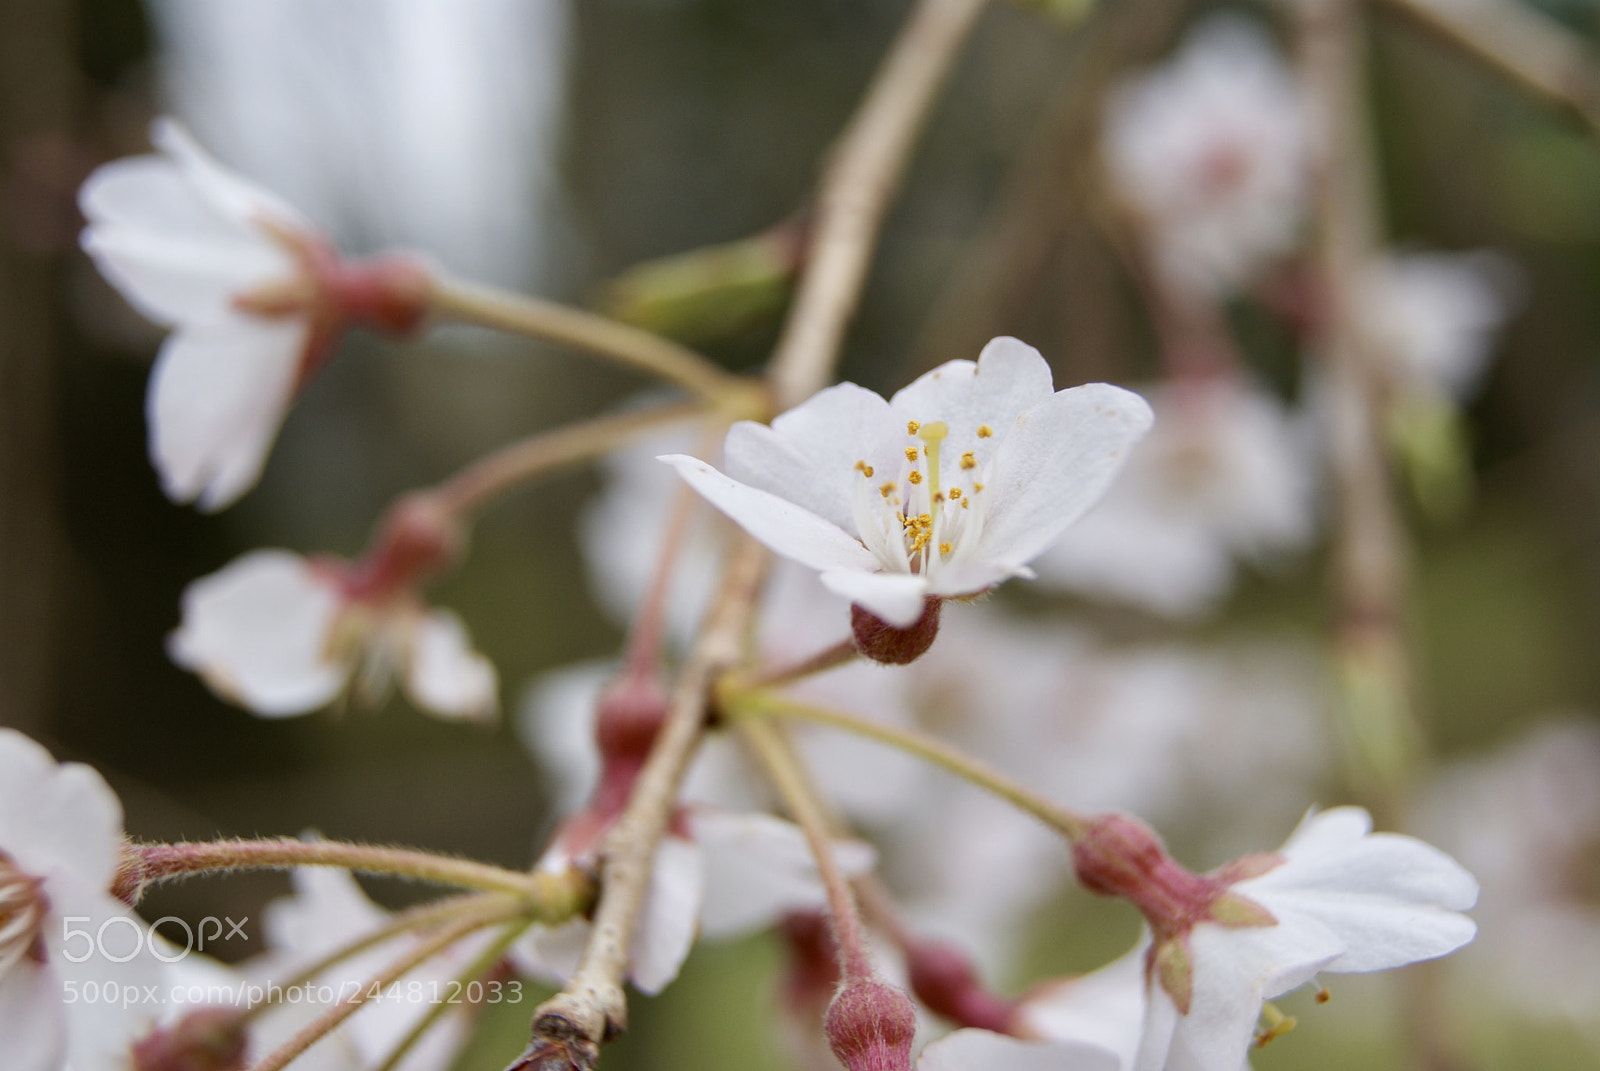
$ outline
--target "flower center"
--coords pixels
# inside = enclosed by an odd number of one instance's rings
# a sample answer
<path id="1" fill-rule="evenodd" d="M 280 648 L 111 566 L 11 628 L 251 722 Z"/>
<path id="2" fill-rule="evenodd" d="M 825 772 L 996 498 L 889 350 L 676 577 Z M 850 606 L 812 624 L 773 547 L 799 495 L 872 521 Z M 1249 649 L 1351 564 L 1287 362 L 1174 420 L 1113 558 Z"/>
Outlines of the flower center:
<path id="1" fill-rule="evenodd" d="M 43 880 L 24 873 L 7 853 L 0 851 L 0 978 L 25 956 L 31 956 L 42 963 L 44 957 L 41 940 L 43 923 L 48 907 L 48 900 L 43 891 Z"/>
<path id="2" fill-rule="evenodd" d="M 946 467 L 943 447 L 951 432 L 945 421 L 911 421 L 905 426 L 910 443 L 903 450 L 904 461 L 896 478 L 888 478 L 863 460 L 857 461 L 856 519 L 862 542 L 879 558 L 888 572 L 930 574 L 943 562 L 959 559 L 975 545 L 982 526 L 983 506 L 981 472 L 974 450 L 963 451 L 954 465 Z M 994 432 L 985 424 L 974 430 L 978 439 L 990 438 Z"/>

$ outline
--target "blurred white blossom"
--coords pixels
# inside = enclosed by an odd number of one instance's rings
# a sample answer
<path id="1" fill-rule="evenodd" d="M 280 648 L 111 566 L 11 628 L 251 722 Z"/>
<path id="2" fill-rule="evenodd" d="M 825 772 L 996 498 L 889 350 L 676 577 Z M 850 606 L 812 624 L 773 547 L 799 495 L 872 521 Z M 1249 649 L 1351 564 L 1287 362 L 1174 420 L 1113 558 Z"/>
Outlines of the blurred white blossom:
<path id="1" fill-rule="evenodd" d="M 285 550 L 259 550 L 248 553 L 216 573 L 192 582 L 183 593 L 183 621 L 168 639 L 169 655 L 180 665 L 199 674 L 217 694 L 268 718 L 303 714 L 331 703 L 353 685 L 364 700 L 376 703 L 396 677 L 417 707 L 452 720 L 492 718 L 498 708 L 495 668 L 472 649 L 464 627 L 455 613 L 425 607 L 410 590 L 365 592 L 353 584 L 344 562 L 303 558 Z"/>
<path id="2" fill-rule="evenodd" d="M 1309 436 L 1276 398 L 1242 380 L 1230 377 L 1172 383 L 1145 390 L 1157 417 L 1152 433 L 1132 449 L 1127 466 L 1101 503 L 1034 562 L 1042 581 L 1175 617 L 1189 617 L 1215 609 L 1231 588 L 1237 557 L 1262 562 L 1304 547 L 1314 535 L 1314 470 Z"/>
<path id="3" fill-rule="evenodd" d="M 1234 14 L 1211 17 L 1192 30 L 1178 54 L 1158 68 L 1126 79 L 1112 90 L 1105 108 L 1103 151 L 1112 192 L 1138 219 L 1160 277 L 1179 292 L 1196 297 L 1223 296 L 1247 283 L 1267 261 L 1294 248 L 1309 187 L 1309 126 L 1302 94 L 1268 36 L 1253 23 Z"/>

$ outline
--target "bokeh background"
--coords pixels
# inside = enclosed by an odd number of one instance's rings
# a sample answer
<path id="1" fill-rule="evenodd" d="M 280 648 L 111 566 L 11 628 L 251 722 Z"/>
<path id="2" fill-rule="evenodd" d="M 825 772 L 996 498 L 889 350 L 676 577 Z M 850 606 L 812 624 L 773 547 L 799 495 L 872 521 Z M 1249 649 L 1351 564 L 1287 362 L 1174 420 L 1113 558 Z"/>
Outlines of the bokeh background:
<path id="1" fill-rule="evenodd" d="M 142 394 L 160 334 L 125 307 L 77 248 L 76 186 L 100 162 L 143 150 L 150 117 L 175 110 L 221 158 L 297 203 L 355 251 L 417 245 L 462 273 L 584 304 L 599 299 L 607 280 L 644 260 L 749 236 L 793 217 L 908 5 L 900 0 L 542 0 L 494 2 L 10 0 L 0 8 L 0 720 L 103 772 L 124 801 L 129 832 L 147 839 L 293 833 L 408 843 L 524 866 L 552 820 L 540 776 L 513 729 L 520 690 L 540 670 L 615 651 L 621 635 L 587 593 L 573 524 L 599 478 L 587 469 L 553 477 L 506 502 L 478 525 L 469 562 L 434 588 L 434 601 L 457 609 L 500 672 L 507 718 L 490 730 L 439 724 L 404 704 L 267 722 L 220 702 L 163 655 L 184 585 L 258 545 L 353 554 L 387 502 L 522 434 L 595 412 L 641 388 L 637 379 L 534 344 L 454 330 L 405 347 L 355 336 L 292 412 L 259 489 L 213 517 L 167 503 L 146 460 Z M 1484 751 L 1558 712 L 1591 719 L 1600 699 L 1600 140 L 1574 116 L 1529 97 L 1382 7 L 1370 19 L 1371 91 L 1388 233 L 1400 246 L 1499 250 L 1520 268 L 1524 300 L 1501 334 L 1485 384 L 1468 411 L 1476 486 L 1471 508 L 1449 524 L 1414 515 L 1418 644 L 1431 736 L 1444 757 Z M 1154 342 L 1136 285 L 1085 205 L 1099 90 L 1116 71 L 1156 59 L 1209 4 L 1112 0 L 1075 32 L 1022 5 L 993 4 L 938 108 L 885 237 L 842 367 L 843 376 L 883 391 L 1000 333 L 1018 334 L 1050 356 L 1058 381 L 1139 382 L 1155 370 Z M 758 939 L 697 951 L 681 984 L 642 1006 L 607 1067 L 783 1067 L 763 1028 L 781 950 Z M 1321 547 L 1270 576 L 1248 576 L 1207 632 L 1318 636 L 1329 616 Z M 1470 1067 L 1593 1067 L 1600 1022 L 1539 1024 L 1511 1014 L 1478 1019 Z M 1033 962 L 1004 986 L 1104 961 L 1133 937 L 1128 914 L 1074 897 L 1043 917 Z M 1391 1038 L 1311 1015 L 1300 1033 L 1258 1056 L 1258 1067 L 1400 1067 Z M 265 876 L 191 883 L 156 893 L 154 913 L 258 915 L 287 884 Z M 1230 311 L 1253 367 L 1287 398 L 1300 390 L 1291 337 L 1258 307 L 1243 301 Z M 1125 641 L 1175 638 L 1179 627 L 1066 599 L 1007 592 L 1025 614 L 1072 614 Z M 728 368 L 757 368 L 777 334 L 772 313 L 701 345 Z M 515 1053 L 528 1006 L 497 1014 L 462 1068 L 496 1068 Z M 1539 9 L 1593 42 L 1600 11 L 1590 0 L 1546 0 Z M 1600 849 L 1574 887 L 1600 906 Z M 411 890 L 372 886 L 379 899 L 401 903 Z M 1320 803 L 1345 799 L 1335 778 Z"/>

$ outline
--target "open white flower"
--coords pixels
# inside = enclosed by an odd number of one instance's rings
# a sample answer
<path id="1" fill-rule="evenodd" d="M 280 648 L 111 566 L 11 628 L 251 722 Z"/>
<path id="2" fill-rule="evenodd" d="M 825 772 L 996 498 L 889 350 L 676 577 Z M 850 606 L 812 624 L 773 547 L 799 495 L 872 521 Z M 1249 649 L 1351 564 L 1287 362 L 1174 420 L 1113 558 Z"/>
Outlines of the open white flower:
<path id="1" fill-rule="evenodd" d="M 82 246 L 121 293 L 148 318 L 172 328 L 152 371 L 146 403 L 151 455 L 169 498 L 214 510 L 228 506 L 256 482 L 294 394 L 325 358 L 345 324 L 357 320 L 394 332 L 408 331 L 420 320 L 427 277 L 410 261 L 389 260 L 356 267 L 345 264 L 318 230 L 291 206 L 218 165 L 175 121 L 157 120 L 151 138 L 163 154 L 114 161 L 98 169 L 82 186 L 78 200 L 89 225 L 82 235 Z"/>
<path id="2" fill-rule="evenodd" d="M 147 1028 L 157 1009 L 137 999 L 155 979 L 158 963 L 149 957 L 143 927 L 108 891 L 118 861 L 122 838 L 122 812 L 116 796 L 96 772 L 80 763 L 57 764 L 45 749 L 19 732 L 0 728 L 0 1037 L 6 1071 L 60 1071 L 67 1062 L 80 1068 L 123 1067 L 130 1043 Z M 92 1004 L 66 997 L 92 984 L 95 991 L 132 992 L 136 999 Z"/>
<path id="3" fill-rule="evenodd" d="M 214 692 L 265 717 L 281 717 L 306 713 L 329 704 L 353 684 L 366 700 L 377 702 L 397 676 L 413 703 L 426 711 L 451 719 L 485 719 L 497 713 L 497 678 L 492 664 L 472 649 L 464 627 L 455 613 L 425 607 L 409 587 L 370 594 L 352 584 L 344 562 L 308 560 L 285 550 L 259 550 L 244 555 L 216 573 L 191 583 L 183 595 L 183 621 L 168 639 L 168 652 L 176 663 L 199 674 Z"/>
<path id="4" fill-rule="evenodd" d="M 1049 366 L 1036 350 L 1014 339 L 998 337 L 986 346 L 978 362 L 952 361 L 929 372 L 887 400 L 851 383 L 836 384 L 766 425 L 743 421 L 730 429 L 725 448 L 727 476 L 692 456 L 663 457 L 705 498 L 775 552 L 820 571 L 825 586 L 898 629 L 916 624 L 928 599 L 967 596 L 987 590 L 1013 575 L 1031 575 L 1026 565 L 1100 498 L 1131 447 L 1151 425 L 1150 407 L 1135 394 L 1100 383 L 1054 392 Z"/>
<path id="5" fill-rule="evenodd" d="M 1125 957 L 1083 982 L 1041 990 L 1020 1013 L 1031 1032 L 1054 1038 L 1083 1037 L 1090 1004 L 1105 1013 L 1089 1038 L 1123 1053 L 1136 1051 L 1132 1071 L 1240 1071 L 1265 1002 L 1311 981 L 1320 973 L 1372 972 L 1442 956 L 1471 941 L 1477 929 L 1462 912 L 1475 903 L 1478 889 L 1473 877 L 1445 853 L 1409 836 L 1371 833 L 1371 817 L 1360 808 L 1344 807 L 1309 815 L 1277 853 L 1243 859 L 1206 875 L 1195 875 L 1174 864 L 1144 827 L 1113 816 L 1086 866 L 1083 841 L 1074 850 L 1081 878 L 1097 890 L 1125 896 L 1140 906 L 1153 931 L 1133 954 L 1143 967 L 1136 972 Z M 1145 995 L 1136 1044 L 1104 1034 L 1104 1029 L 1136 1029 L 1128 989 L 1137 986 Z M 1153 845 L 1156 854 L 1138 852 Z"/>
<path id="6" fill-rule="evenodd" d="M 1099 1046 L 1081 1041 L 1063 1042 L 1019 1039 L 985 1030 L 968 1028 L 955 1031 L 925 1047 L 917 1059 L 916 1071 L 992 1071 L 1003 1068 L 1007 1071 L 1117 1071 L 1118 1061 L 1113 1053 Z"/>

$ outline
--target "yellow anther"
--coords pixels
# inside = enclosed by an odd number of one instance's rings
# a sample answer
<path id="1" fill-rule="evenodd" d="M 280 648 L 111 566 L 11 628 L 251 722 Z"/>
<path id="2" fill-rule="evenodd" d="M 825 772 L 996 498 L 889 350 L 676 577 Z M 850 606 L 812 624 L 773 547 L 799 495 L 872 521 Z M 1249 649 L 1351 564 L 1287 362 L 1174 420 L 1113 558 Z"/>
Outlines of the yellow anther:
<path id="1" fill-rule="evenodd" d="M 963 509 L 970 508 L 970 499 L 962 499 L 960 503 Z"/>
<path id="2" fill-rule="evenodd" d="M 866 463 L 864 460 L 859 460 L 854 464 L 854 469 L 863 473 L 864 477 L 871 478 L 874 474 L 874 468 Z"/>
<path id="3" fill-rule="evenodd" d="M 907 447 L 905 450 L 906 459 L 910 462 L 916 462 L 919 457 L 919 450 L 915 447 Z"/>
<path id="4" fill-rule="evenodd" d="M 953 548 L 951 542 L 940 542 L 939 547 L 941 555 L 949 555 Z"/>
<path id="5" fill-rule="evenodd" d="M 932 501 L 939 503 L 945 502 L 945 496 L 941 493 L 936 492 L 932 496 Z"/>
<path id="6" fill-rule="evenodd" d="M 1281 1012 L 1270 1000 L 1263 1005 L 1262 1013 L 1263 1025 L 1255 1032 L 1254 1042 L 1256 1047 L 1261 1047 L 1292 1030 L 1297 1024 L 1297 1019 Z"/>
<path id="7" fill-rule="evenodd" d="M 909 483 L 915 484 L 920 484 L 922 481 L 922 476 L 920 471 L 913 470 L 908 476 Z"/>
<path id="8" fill-rule="evenodd" d="M 920 526 L 925 528 L 931 526 L 933 517 L 930 513 L 923 513 L 918 515 L 917 521 Z"/>
<path id="9" fill-rule="evenodd" d="M 1316 1003 L 1321 1004 L 1327 1003 L 1331 998 L 1331 993 L 1328 988 L 1323 987 L 1318 989 L 1315 995 L 1315 999 Z"/>
<path id="10" fill-rule="evenodd" d="M 893 491 L 895 487 L 894 482 L 887 482 L 879 486 L 878 489 L 883 498 L 887 499 Z"/>
<path id="11" fill-rule="evenodd" d="M 907 423 L 907 433 L 911 435 L 916 435 L 921 427 L 920 422 L 912 420 Z"/>
<path id="12" fill-rule="evenodd" d="M 975 482 L 973 486 L 973 493 L 979 493 L 984 489 L 984 485 L 981 483 Z"/>
<path id="13" fill-rule="evenodd" d="M 952 500 L 959 500 L 962 496 L 963 493 L 960 487 L 952 487 L 949 492 L 949 498 Z"/>
<path id="14" fill-rule="evenodd" d="M 973 451 L 968 451 L 961 454 L 960 465 L 963 470 L 969 470 L 975 468 L 977 465 Z"/>
<path id="15" fill-rule="evenodd" d="M 976 434 L 980 438 L 990 438 L 993 434 L 993 430 L 987 424 L 978 426 Z"/>

